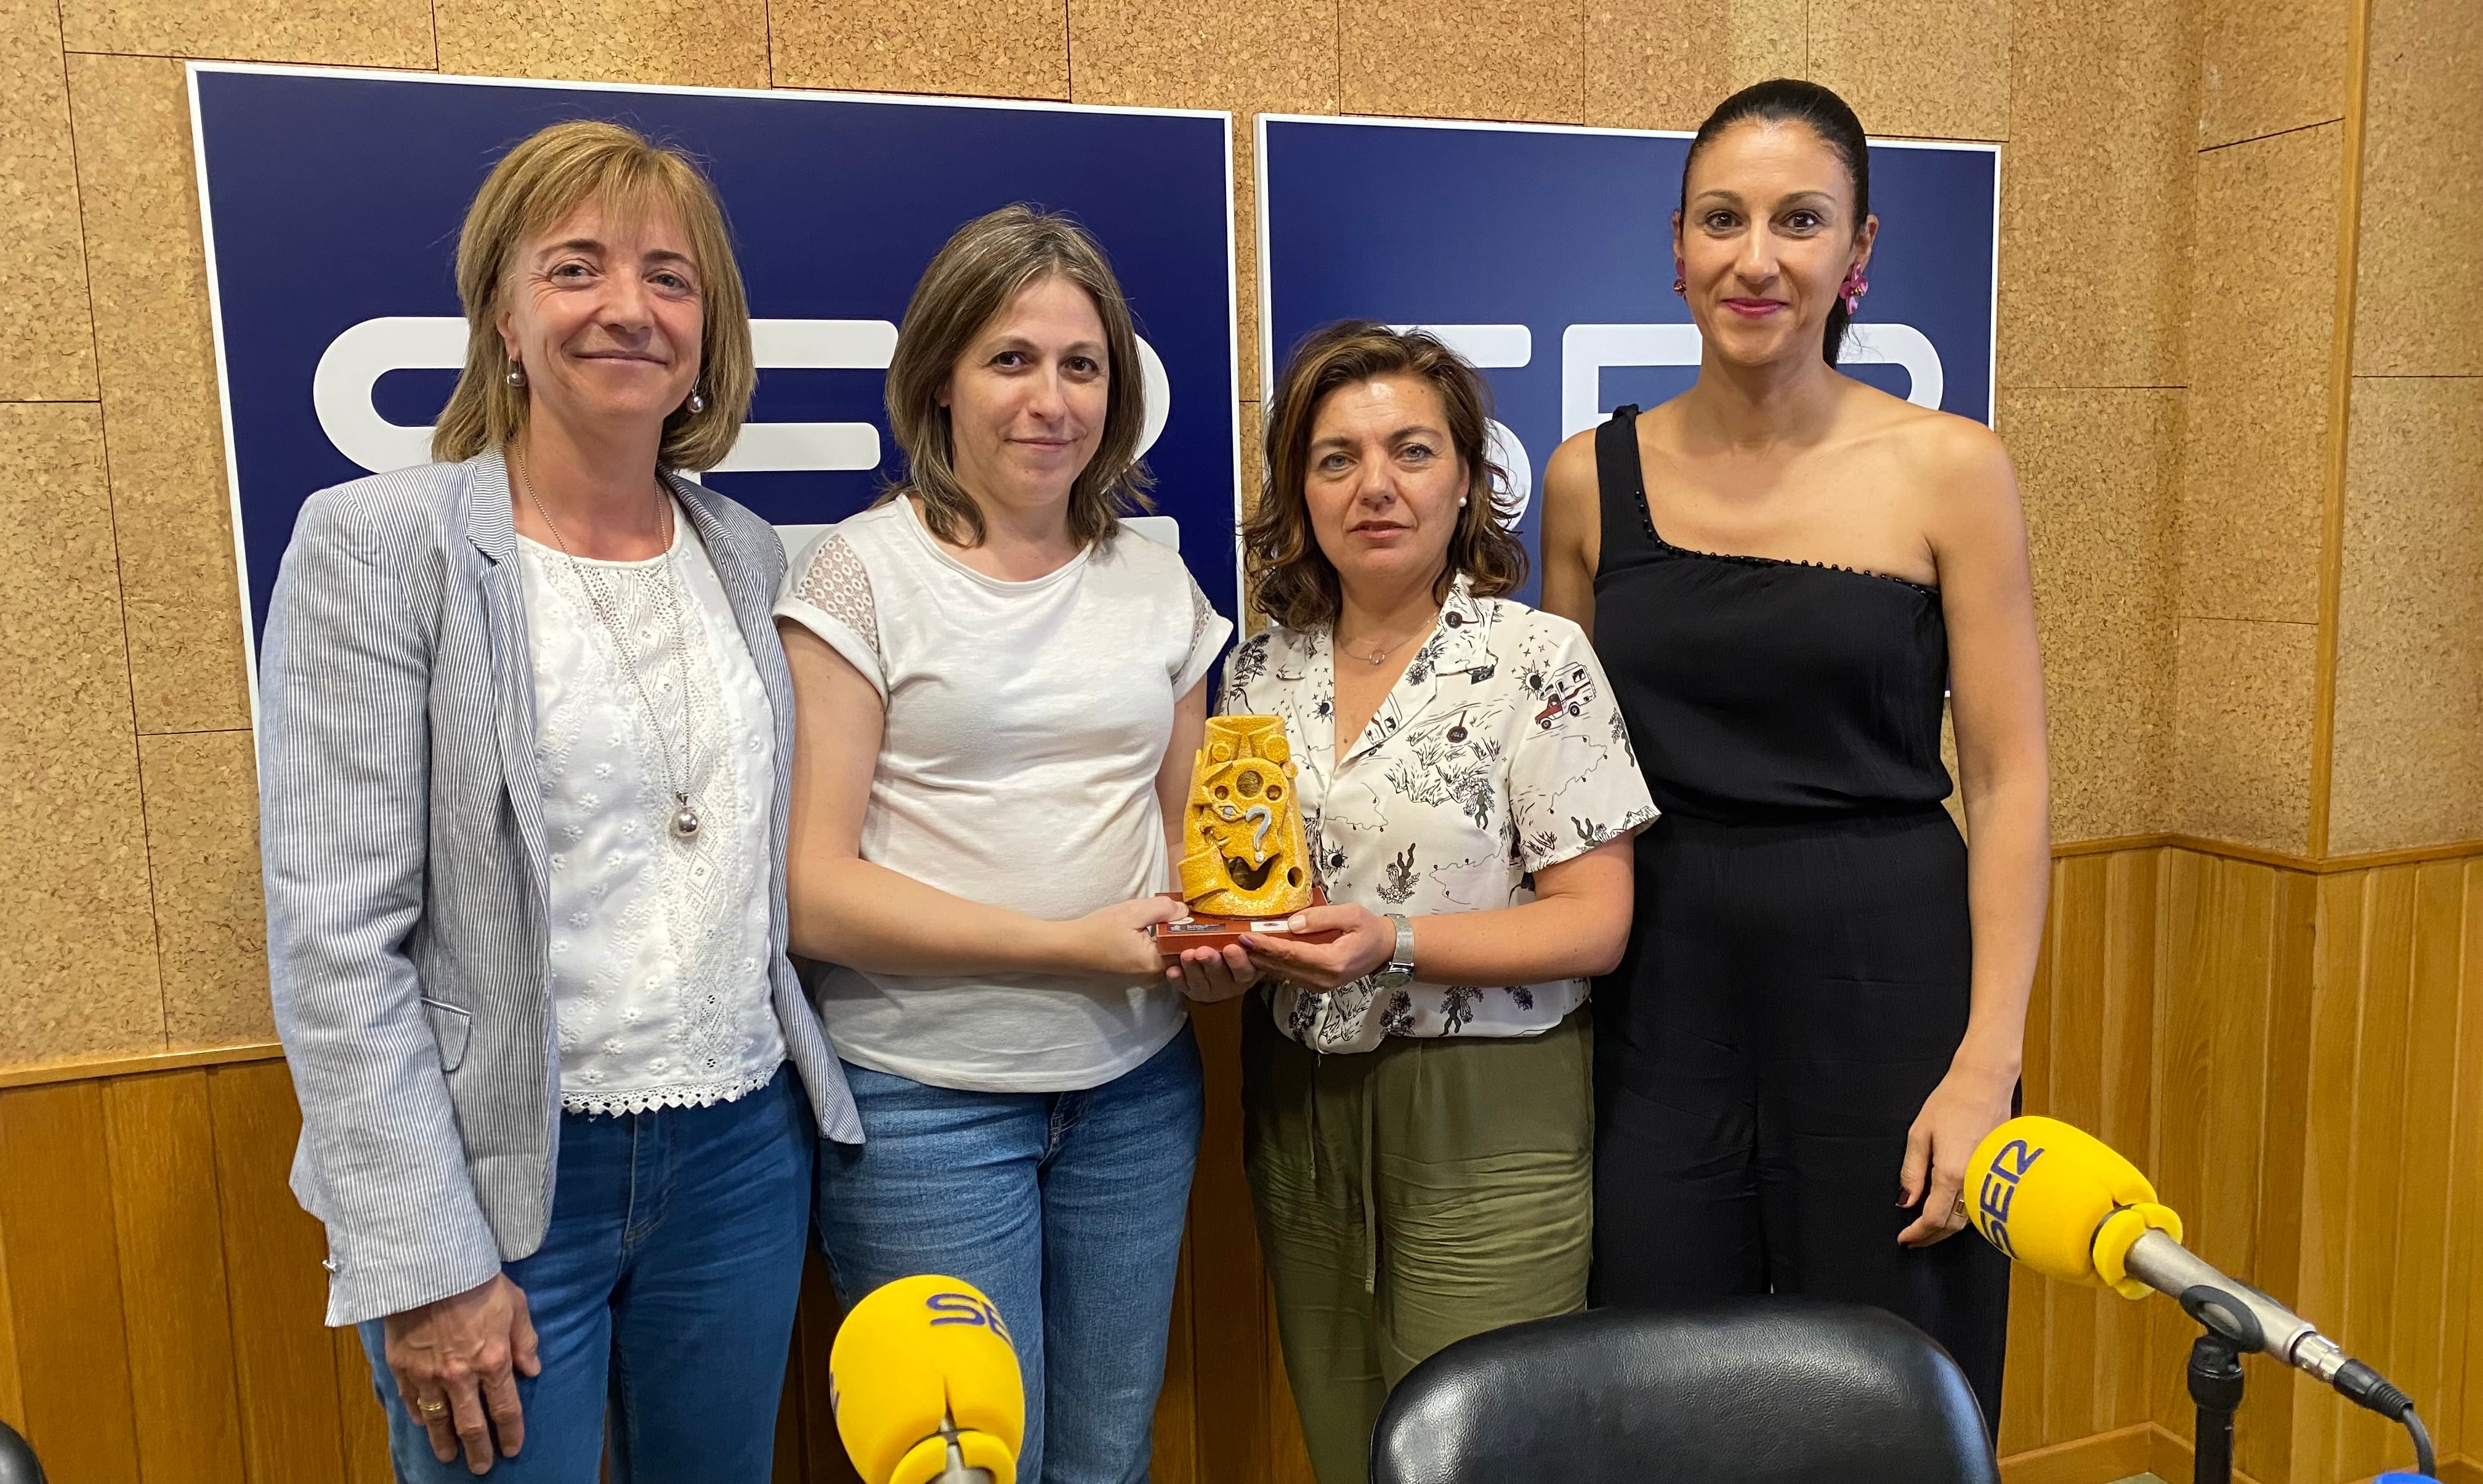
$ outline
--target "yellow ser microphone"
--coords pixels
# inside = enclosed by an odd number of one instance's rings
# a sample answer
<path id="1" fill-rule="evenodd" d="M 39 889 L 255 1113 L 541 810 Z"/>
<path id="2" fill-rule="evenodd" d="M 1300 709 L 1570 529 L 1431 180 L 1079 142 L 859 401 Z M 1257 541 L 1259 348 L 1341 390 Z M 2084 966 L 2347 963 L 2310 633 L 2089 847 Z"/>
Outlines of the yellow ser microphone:
<path id="1" fill-rule="evenodd" d="M 958 1279 L 927 1275 L 899 1280 L 874 1290 L 849 1311 L 831 1348 L 831 1400 L 841 1436 L 864 1484 L 1014 1484 L 1016 1456 L 1024 1436 L 1025 1395 L 1014 1346 L 996 1306 L 974 1285 Z"/>
<path id="2" fill-rule="evenodd" d="M 2175 1297 L 2193 1316 L 2247 1352 L 2263 1351 L 2314 1376 L 2363 1407 L 2400 1420 L 2413 1405 L 2404 1393 L 2269 1295 L 2224 1274 L 2181 1246 L 2181 1219 L 2160 1203 L 2149 1179 L 2116 1151 L 2072 1126 L 2048 1118 L 2026 1115 L 2002 1124 L 1980 1143 L 1968 1168 L 1968 1215 L 1978 1232 L 2001 1252 L 2050 1278 L 2111 1288 L 2134 1300 L 2152 1290 Z"/>

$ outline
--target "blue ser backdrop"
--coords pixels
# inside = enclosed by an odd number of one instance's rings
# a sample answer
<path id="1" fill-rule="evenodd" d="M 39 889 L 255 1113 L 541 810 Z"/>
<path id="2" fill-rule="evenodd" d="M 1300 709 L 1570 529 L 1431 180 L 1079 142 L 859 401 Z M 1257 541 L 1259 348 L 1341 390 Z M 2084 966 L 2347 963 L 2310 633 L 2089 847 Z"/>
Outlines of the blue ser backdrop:
<path id="1" fill-rule="evenodd" d="M 1628 402 L 1649 407 L 1687 388 L 1695 377 L 1699 340 L 1685 305 L 1671 291 L 1670 225 L 1688 136 L 1552 127 L 1399 123 L 1261 116 L 1258 139 L 1263 364 L 1271 389 L 1273 369 L 1310 330 L 1344 317 L 1428 327 L 1486 372 L 1496 400 L 1495 448 L 1526 503 L 1518 531 L 1535 552 L 1537 475 L 1559 442 Z M 1872 205 L 1882 224 L 1866 296 L 1842 362 L 1849 373 L 1900 396 L 1988 423 L 1991 406 L 1998 153 L 1990 146 L 1873 145 Z M 1539 586 L 1532 579 L 1520 597 L 1535 602 Z"/>
<path id="2" fill-rule="evenodd" d="M 242 563 L 254 646 L 299 506 L 316 489 L 425 460 L 429 426 L 450 390 L 466 340 L 452 267 L 463 214 L 497 157 L 544 124 L 574 118 L 611 119 L 685 148 L 708 167 L 725 201 L 749 291 L 761 379 L 751 421 L 732 458 L 706 481 L 783 527 L 821 525 L 861 510 L 900 467 L 887 432 L 881 383 L 898 319 L 923 267 L 957 225 L 997 206 L 1024 200 L 1075 214 L 1111 254 L 1144 337 L 1156 500 L 1205 591 L 1236 619 L 1236 384 L 1232 319 L 1230 123 L 1228 115 L 480 81 L 195 64 L 191 75 Z"/>

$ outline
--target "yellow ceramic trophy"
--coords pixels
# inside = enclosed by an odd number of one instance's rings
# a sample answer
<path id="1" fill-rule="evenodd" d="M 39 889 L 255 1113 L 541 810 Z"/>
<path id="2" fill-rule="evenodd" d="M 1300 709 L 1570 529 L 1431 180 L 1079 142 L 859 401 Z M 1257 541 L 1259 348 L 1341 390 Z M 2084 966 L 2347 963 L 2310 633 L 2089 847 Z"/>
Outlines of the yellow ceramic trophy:
<path id="1" fill-rule="evenodd" d="M 1245 715 L 1210 718 L 1182 821 L 1181 896 L 1189 909 L 1190 918 L 1157 928 L 1158 944 L 1168 958 L 1191 947 L 1222 947 L 1246 933 L 1280 934 L 1289 915 L 1325 901 L 1315 881 L 1301 812 L 1293 788 L 1296 770 L 1282 718 Z M 1307 941 L 1326 941 L 1335 933 L 1292 935 Z"/>

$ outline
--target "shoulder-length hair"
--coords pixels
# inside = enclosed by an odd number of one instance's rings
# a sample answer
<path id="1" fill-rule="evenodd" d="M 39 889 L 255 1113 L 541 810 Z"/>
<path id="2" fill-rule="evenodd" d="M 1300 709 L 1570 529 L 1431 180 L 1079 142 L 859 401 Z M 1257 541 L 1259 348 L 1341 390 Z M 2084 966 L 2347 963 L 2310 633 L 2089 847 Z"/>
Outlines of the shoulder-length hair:
<path id="1" fill-rule="evenodd" d="M 1443 601 L 1459 574 L 1477 596 L 1499 596 L 1522 585 L 1529 568 L 1524 548 L 1503 522 L 1518 514 L 1500 493 L 1507 474 L 1488 455 L 1489 394 L 1479 373 L 1438 339 L 1424 331 L 1399 331 L 1370 320 L 1348 320 L 1316 331 L 1299 344 L 1282 371 L 1267 411 L 1265 433 L 1266 485 L 1242 532 L 1252 604 L 1276 623 L 1299 630 L 1334 622 L 1341 603 L 1339 577 L 1311 528 L 1306 493 L 1311 440 L 1320 408 L 1340 387 L 1395 374 L 1415 377 L 1432 387 L 1442 403 L 1450 440 L 1466 472 L 1468 488 L 1433 595 Z"/>
<path id="2" fill-rule="evenodd" d="M 1145 493 L 1153 479 L 1138 453 L 1145 420 L 1144 383 L 1132 312 L 1101 247 L 1071 219 L 1020 203 L 991 212 L 959 227 L 926 268 L 910 300 L 884 384 L 893 437 L 908 462 L 906 478 L 882 495 L 882 503 L 910 491 L 922 500 L 925 523 L 941 539 L 962 546 L 977 546 L 985 537 L 983 515 L 956 477 L 949 410 L 942 404 L 957 362 L 1028 284 L 1057 276 L 1084 290 L 1095 306 L 1106 336 L 1107 412 L 1095 454 L 1073 483 L 1068 507 L 1068 531 L 1082 547 L 1112 536 L 1124 510 L 1153 508 Z"/>
<path id="3" fill-rule="evenodd" d="M 525 430 L 528 393 L 507 383 L 513 364 L 497 328 L 517 253 L 526 241 L 549 229 L 583 202 L 596 199 L 609 217 L 627 221 L 669 210 L 688 238 L 703 292 L 698 384 L 705 410 L 692 412 L 685 404 L 666 416 L 656 461 L 664 467 L 703 471 L 723 462 L 746 418 L 756 380 L 746 295 L 721 205 L 707 176 L 687 155 L 614 123 L 580 119 L 549 125 L 512 148 L 496 165 L 469 207 L 458 247 L 455 275 L 468 324 L 467 351 L 458 383 L 434 430 L 432 458 L 459 462 L 505 445 Z"/>

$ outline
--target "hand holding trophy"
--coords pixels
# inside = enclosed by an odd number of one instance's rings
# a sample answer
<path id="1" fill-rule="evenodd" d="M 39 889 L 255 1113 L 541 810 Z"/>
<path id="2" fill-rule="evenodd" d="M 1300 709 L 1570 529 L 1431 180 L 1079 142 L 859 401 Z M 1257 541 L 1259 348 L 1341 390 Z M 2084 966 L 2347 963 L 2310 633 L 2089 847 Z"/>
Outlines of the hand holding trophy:
<path id="1" fill-rule="evenodd" d="M 1180 892 L 1190 915 L 1152 928 L 1160 956 L 1169 964 L 1193 950 L 1212 950 L 1231 970 L 1248 970 L 1239 943 L 1246 933 L 1320 943 L 1336 938 L 1336 932 L 1289 933 L 1294 914 L 1322 902 L 1293 782 L 1296 772 L 1283 720 L 1274 716 L 1229 716 L 1209 719 L 1182 822 L 1183 858 L 1179 864 Z M 1188 993 L 1193 980 L 1209 978 L 1247 985 L 1231 975 L 1182 975 Z"/>

